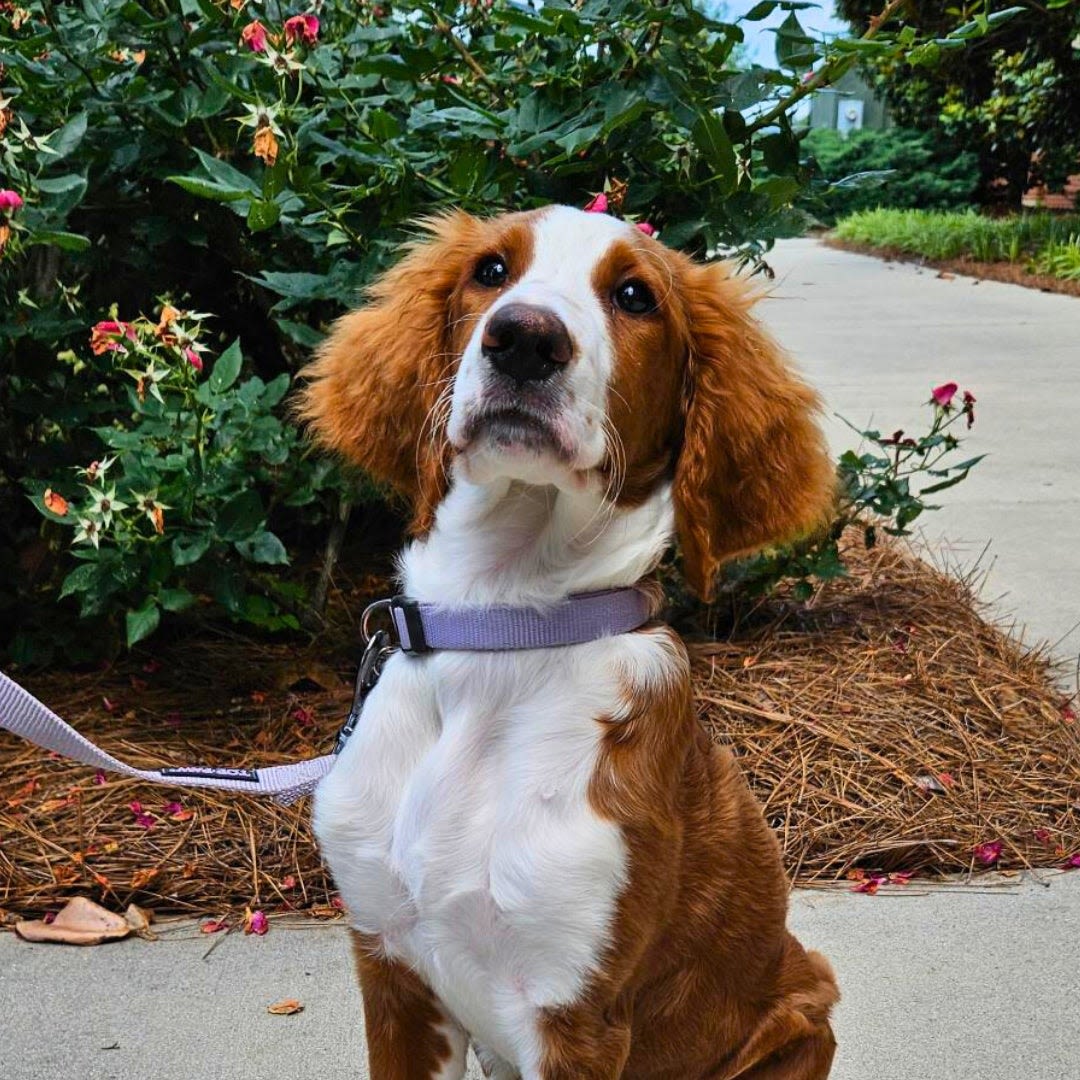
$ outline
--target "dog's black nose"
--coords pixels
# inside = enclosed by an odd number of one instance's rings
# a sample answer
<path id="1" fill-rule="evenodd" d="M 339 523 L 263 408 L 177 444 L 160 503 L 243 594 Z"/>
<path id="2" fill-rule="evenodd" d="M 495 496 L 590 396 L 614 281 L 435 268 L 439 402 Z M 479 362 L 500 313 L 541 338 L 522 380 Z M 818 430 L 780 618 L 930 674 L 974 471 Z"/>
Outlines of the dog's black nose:
<path id="1" fill-rule="evenodd" d="M 498 309 L 488 320 L 481 339 L 482 353 L 497 371 L 511 378 L 520 385 L 532 381 L 543 381 L 568 364 L 572 355 L 572 342 L 563 321 L 551 309 L 522 303 L 510 303 Z"/>

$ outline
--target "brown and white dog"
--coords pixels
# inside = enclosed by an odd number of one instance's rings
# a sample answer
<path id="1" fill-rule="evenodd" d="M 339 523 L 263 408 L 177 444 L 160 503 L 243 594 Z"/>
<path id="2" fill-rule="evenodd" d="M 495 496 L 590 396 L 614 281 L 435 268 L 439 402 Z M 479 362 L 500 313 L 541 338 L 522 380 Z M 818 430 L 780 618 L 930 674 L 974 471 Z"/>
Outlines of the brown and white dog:
<path id="1" fill-rule="evenodd" d="M 352 919 L 373 1080 L 449 1080 L 463 1076 L 470 1040 L 489 1077 L 651 1080 L 818 1080 L 827 1076 L 835 1048 L 828 1015 L 839 994 L 827 961 L 804 950 L 785 928 L 788 889 L 777 845 L 730 753 L 712 745 L 695 717 L 686 650 L 673 630 L 655 621 L 635 632 L 557 649 L 391 656 L 350 741 L 315 796 L 315 832 Z M 816 396 L 789 371 L 778 349 L 750 314 L 753 296 L 723 265 L 698 265 L 613 217 L 553 207 L 483 220 L 458 213 L 429 222 L 430 236 L 374 285 L 367 306 L 341 319 L 312 367 L 303 409 L 321 441 L 412 499 L 416 537 L 399 558 L 403 592 L 414 599 L 452 605 L 550 605 L 573 593 L 635 584 L 650 574 L 675 535 L 690 584 L 705 596 L 722 561 L 801 533 L 821 520 L 830 497 L 832 470 L 814 419 Z"/>

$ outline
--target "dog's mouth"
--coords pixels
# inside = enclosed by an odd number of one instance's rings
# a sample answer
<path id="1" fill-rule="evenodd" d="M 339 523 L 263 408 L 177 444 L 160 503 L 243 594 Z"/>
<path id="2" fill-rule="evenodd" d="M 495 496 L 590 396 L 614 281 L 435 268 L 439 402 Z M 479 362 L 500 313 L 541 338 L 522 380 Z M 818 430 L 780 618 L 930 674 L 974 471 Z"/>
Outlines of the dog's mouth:
<path id="1" fill-rule="evenodd" d="M 484 437 L 494 449 L 508 452 L 549 453 L 563 461 L 570 461 L 573 455 L 551 418 L 540 410 L 523 404 L 490 406 L 472 415 L 465 425 L 464 434 L 466 443 L 471 444 Z"/>

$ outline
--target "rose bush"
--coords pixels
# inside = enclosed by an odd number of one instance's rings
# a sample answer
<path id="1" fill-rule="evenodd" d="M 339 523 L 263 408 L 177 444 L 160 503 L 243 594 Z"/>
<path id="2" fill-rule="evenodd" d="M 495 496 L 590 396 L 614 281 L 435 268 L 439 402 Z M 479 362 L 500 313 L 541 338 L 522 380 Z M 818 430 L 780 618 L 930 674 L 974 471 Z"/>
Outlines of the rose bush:
<path id="1" fill-rule="evenodd" d="M 480 213 L 562 201 L 581 206 L 599 191 L 614 210 L 707 259 L 730 253 L 757 267 L 775 238 L 800 232 L 806 219 L 796 200 L 812 181 L 789 118 L 796 103 L 864 56 L 909 51 L 917 39 L 902 27 L 822 44 L 802 30 L 796 0 L 764 0 L 740 20 L 713 19 L 687 0 L 432 1 L 407 7 L 328 0 L 290 6 L 253 0 L 90 0 L 13 3 L 0 6 L 0 338 L 0 607 L 23 632 L 22 658 L 32 656 L 26 638 L 69 576 L 60 521 L 41 524 L 22 496 L 28 484 L 41 511 L 45 487 L 82 506 L 87 493 L 69 492 L 74 471 L 123 449 L 137 471 L 138 439 L 160 440 L 157 397 L 103 390 L 117 374 L 86 358 L 86 332 L 114 307 L 137 329 L 100 329 L 98 340 L 136 351 L 152 347 L 138 312 L 156 311 L 163 295 L 179 310 L 216 312 L 217 320 L 199 324 L 198 345 L 225 355 L 268 388 L 299 368 L 332 320 L 398 252 L 416 217 L 452 204 Z M 169 548 L 129 506 L 111 522 L 133 527 L 90 550 L 142 554 L 117 560 L 136 576 L 87 610 L 117 626 L 177 584 L 147 553 Z M 291 448 L 284 471 L 247 481 L 298 535 L 312 536 L 336 497 L 314 463 Z M 777 68 L 740 69 L 734 60 L 745 24 L 779 9 L 787 12 L 776 38 Z M 183 523 L 166 513 L 166 530 L 210 519 L 224 493 L 201 486 L 196 472 L 171 472 L 166 503 L 189 508 Z M 192 359 L 169 354 L 169 378 L 149 385 L 179 396 L 191 425 L 201 413 L 185 396 L 205 392 Z M 249 538 L 217 536 L 212 547 L 247 582 L 245 595 L 266 595 L 267 575 L 235 545 Z M 175 454 L 195 454 L 196 427 L 175 430 Z M 318 491 L 314 501 L 289 508 L 292 485 Z M 221 591 L 197 576 L 194 584 L 235 614 Z M 232 404 L 203 402 L 211 417 L 232 416 Z M 285 423 L 280 400 L 261 419 Z M 62 631 L 52 624 L 34 640 L 58 641 Z M 122 433 L 131 445 L 114 449 L 108 432 Z M 112 361 L 119 351 L 108 348 L 94 359 Z"/>

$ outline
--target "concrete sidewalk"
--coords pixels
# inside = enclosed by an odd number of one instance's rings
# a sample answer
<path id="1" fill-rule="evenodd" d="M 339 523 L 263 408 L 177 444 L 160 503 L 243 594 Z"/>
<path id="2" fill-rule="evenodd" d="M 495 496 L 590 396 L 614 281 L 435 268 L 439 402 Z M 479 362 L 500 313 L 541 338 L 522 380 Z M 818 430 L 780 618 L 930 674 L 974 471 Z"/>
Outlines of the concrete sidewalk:
<path id="1" fill-rule="evenodd" d="M 266 938 L 229 937 L 204 961 L 209 942 L 191 923 L 166 930 L 159 942 L 128 941 L 92 949 L 28 944 L 0 934 L 0 1075 L 6 1080 L 353 1080 L 364 1077 L 361 1006 L 352 976 L 347 935 L 342 926 L 274 923 Z M 825 952 L 835 964 L 844 997 L 835 1015 L 839 1049 L 831 1080 L 903 1077 L 916 1080 L 1071 1080 L 1080 1075 L 1080 873 L 982 884 L 976 892 L 954 887 L 924 895 L 916 885 L 894 895 L 800 891 L 793 896 L 791 924 L 804 943 Z M 270 1016 L 265 1006 L 289 996 L 303 1001 L 306 1010 L 293 1017 Z"/>
<path id="2" fill-rule="evenodd" d="M 930 387 L 952 378 L 980 398 L 970 450 L 992 454 L 967 482 L 943 495 L 944 510 L 925 521 L 929 539 L 948 538 L 961 561 L 971 561 L 991 539 L 995 561 L 989 587 L 1039 638 L 1060 639 L 1080 617 L 1080 548 L 1072 541 L 1080 502 L 1080 449 L 1073 412 L 1080 402 L 1080 301 L 1005 285 L 936 278 L 934 272 L 828 250 L 808 240 L 781 244 L 774 259 L 779 281 L 761 312 L 826 396 L 829 409 L 888 430 L 920 424 Z M 190 926 L 169 929 L 158 943 L 131 941 L 91 950 L 29 944 L 0 933 L 0 1080 L 267 1080 L 288 1077 L 333 1080 L 362 1077 L 361 1013 L 341 926 L 290 929 L 276 922 L 266 939 L 229 937 L 204 961 L 210 941 Z M 832 1080 L 860 1080 L 872 1076 L 933 1080 L 1074 1080 L 1080 1069 L 1080 872 L 924 893 L 915 885 L 892 896 L 802 891 L 793 896 L 792 926 L 808 946 L 823 950 L 836 965 L 844 998 L 835 1017 L 840 1048 Z M 287 996 L 303 1000 L 306 1011 L 295 1017 L 269 1017 L 265 1006 Z M 831 420 L 829 434 L 837 450 L 853 445 L 853 433 Z M 1058 647 L 1075 653 L 1079 634 Z"/>
<path id="3" fill-rule="evenodd" d="M 771 263 L 778 274 L 770 296 L 758 310 L 825 398 L 830 441 L 837 452 L 857 446 L 858 436 L 832 415 L 837 412 L 861 428 L 926 430 L 930 411 L 923 406 L 933 386 L 952 380 L 976 394 L 977 421 L 962 455 L 988 454 L 964 482 L 938 496 L 943 509 L 927 514 L 916 523 L 932 546 L 959 566 L 970 566 L 990 543 L 984 566 L 991 570 L 983 595 L 1028 628 L 1027 640 L 1057 642 L 1059 656 L 1075 658 L 1080 649 L 1080 546 L 1076 541 L 1080 510 L 1080 438 L 1077 434 L 1077 411 L 1080 407 L 1080 300 L 963 276 L 941 279 L 935 270 L 837 251 L 810 239 L 780 242 Z"/>

